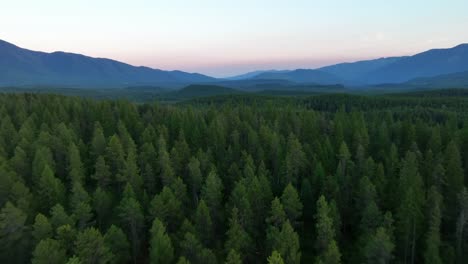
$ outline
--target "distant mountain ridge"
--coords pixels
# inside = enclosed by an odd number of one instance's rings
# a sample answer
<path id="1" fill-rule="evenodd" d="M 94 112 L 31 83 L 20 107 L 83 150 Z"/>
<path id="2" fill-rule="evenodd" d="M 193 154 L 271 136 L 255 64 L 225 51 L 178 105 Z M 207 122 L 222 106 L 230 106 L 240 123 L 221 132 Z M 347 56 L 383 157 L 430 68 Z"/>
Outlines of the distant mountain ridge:
<path id="1" fill-rule="evenodd" d="M 468 44 L 462 44 L 452 48 L 442 49 L 434 49 L 410 56 L 381 58 L 379 59 L 336 64 L 316 69 L 301 69 L 283 72 L 261 72 L 256 75 L 249 76 L 249 79 L 271 79 L 286 80 L 291 82 L 302 83 L 307 82 L 321 84 L 341 84 L 353 86 L 360 86 L 391 83 L 403 83 L 418 78 L 427 78 L 447 74 L 468 71 Z"/>
<path id="2" fill-rule="evenodd" d="M 465 72 L 460 72 L 448 74 L 440 75 L 433 77 L 427 77 L 417 78 L 404 83 L 406 84 L 419 87 L 436 88 L 468 88 L 468 71 L 463 71 Z"/>
<path id="3" fill-rule="evenodd" d="M 217 79 L 200 74 L 177 71 L 166 71 L 144 67 L 137 67 L 124 63 L 109 59 L 88 57 L 80 54 L 61 52 L 48 53 L 28 50 L 16 46 L 7 42 L 0 40 L 0 86 L 15 85 L 15 86 L 36 85 L 58 85 L 82 87 L 103 86 L 113 87 L 118 86 L 152 85 L 169 86 L 182 86 L 194 83 L 202 83 L 215 81 Z"/>
<path id="4" fill-rule="evenodd" d="M 371 72 L 361 78 L 367 83 L 400 83 L 408 81 L 415 78 L 428 77 L 432 77 L 440 75 L 466 71 L 468 71 L 468 44 L 462 44 L 455 47 L 447 49 L 434 49 L 411 56 L 402 59 L 390 64 L 386 65 Z"/>
<path id="5" fill-rule="evenodd" d="M 382 67 L 386 66 L 403 59 L 407 57 L 390 57 L 386 58 L 382 58 L 371 60 L 367 60 L 348 63 L 342 63 L 334 65 L 324 67 L 317 69 L 337 76 L 348 82 L 353 82 L 358 83 L 362 82 L 361 77 L 370 73 Z"/>
<path id="6" fill-rule="evenodd" d="M 138 67 L 110 59 L 89 57 L 84 55 L 64 52 L 55 52 L 49 53 L 24 49 L 7 42 L 0 40 L 0 86 L 27 86 L 32 87 L 37 86 L 91 88 L 153 87 L 170 88 L 181 88 L 193 84 L 210 85 L 218 85 L 236 89 L 251 90 L 278 89 L 282 90 L 305 85 L 312 86 L 329 86 L 366 87 L 377 86 L 381 87 L 386 84 L 424 85 L 442 87 L 455 84 L 464 84 L 465 72 L 468 72 L 468 44 L 462 44 L 452 48 L 430 50 L 410 56 L 381 58 L 373 60 L 368 60 L 332 65 L 315 69 L 277 70 L 265 70 L 250 72 L 241 75 L 219 79 L 196 73 L 189 73 L 181 71 L 166 71 L 142 66 Z"/>

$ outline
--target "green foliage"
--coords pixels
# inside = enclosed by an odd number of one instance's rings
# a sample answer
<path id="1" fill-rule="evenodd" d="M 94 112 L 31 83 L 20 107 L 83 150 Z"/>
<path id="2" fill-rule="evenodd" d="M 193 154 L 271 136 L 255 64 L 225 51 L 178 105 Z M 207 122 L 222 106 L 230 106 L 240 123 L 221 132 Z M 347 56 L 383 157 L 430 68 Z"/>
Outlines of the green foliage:
<path id="1" fill-rule="evenodd" d="M 140 251 L 141 239 L 144 223 L 144 217 L 143 212 L 141 206 L 139 202 L 136 198 L 132 188 L 128 183 L 124 192 L 123 197 L 118 207 L 119 216 L 120 220 L 126 231 L 130 239 L 133 259 L 135 263 Z"/>
<path id="2" fill-rule="evenodd" d="M 225 244 L 225 248 L 228 253 L 233 250 L 239 253 L 243 259 L 245 257 L 251 252 L 252 243 L 252 239 L 248 233 L 245 230 L 240 221 L 239 216 L 239 212 L 237 208 L 233 208 L 231 216 L 229 222 L 229 228 L 226 234 L 227 238 Z"/>
<path id="3" fill-rule="evenodd" d="M 106 244 L 102 235 L 97 229 L 93 228 L 89 228 L 84 230 L 78 234 L 75 243 L 75 247 L 74 252 L 79 259 L 84 263 L 109 263 L 113 258 L 112 253 L 109 248 Z"/>
<path id="4" fill-rule="evenodd" d="M 443 92 L 426 92 L 401 95 L 339 95 L 335 94 L 294 97 L 271 97 L 250 94 L 205 98 L 168 105 L 159 103 L 137 104 L 126 101 L 91 100 L 72 97 L 18 93 L 0 95 L 0 263 L 7 263 L 215 263 L 324 263 L 462 263 L 468 254 L 467 232 L 468 198 L 465 185 L 468 174 L 468 103 L 465 92 L 447 90 Z"/>
<path id="5" fill-rule="evenodd" d="M 26 223 L 27 215 L 19 209 L 9 202 L 7 202 L 0 212 L 0 242 L 2 246 L 0 249 L 0 259 L 7 262 L 21 263 L 21 255 L 17 254 L 25 254 L 24 250 L 27 242 L 25 239 L 26 231 Z"/>
<path id="6" fill-rule="evenodd" d="M 67 259 L 65 249 L 63 249 L 59 242 L 53 239 L 47 238 L 48 239 L 41 240 L 34 249 L 32 258 L 31 262 L 34 264 L 58 264 L 65 263 Z"/>
<path id="7" fill-rule="evenodd" d="M 299 219 L 302 215 L 302 210 L 303 206 L 298 193 L 296 189 L 291 185 L 293 184 L 288 184 L 284 190 L 282 195 L 281 198 L 281 202 L 288 218 L 291 223 L 294 223 L 299 220 Z"/>
<path id="8" fill-rule="evenodd" d="M 273 251 L 271 255 L 272 256 L 269 256 L 267 260 L 268 262 L 268 264 L 284 264 L 284 262 L 282 258 L 280 253 L 276 251 Z"/>
<path id="9" fill-rule="evenodd" d="M 393 260 L 393 255 L 394 245 L 386 229 L 380 226 L 376 231 L 370 238 L 367 242 L 364 248 L 364 252 L 366 263 L 373 263 L 384 264 L 389 263 Z M 426 263 L 432 263 L 431 261 Z"/>
<path id="10" fill-rule="evenodd" d="M 336 235 L 335 230 L 333 226 L 333 220 L 331 217 L 332 213 L 330 209 L 329 205 L 324 196 L 320 196 L 317 202 L 317 212 L 315 217 L 316 221 L 316 231 L 317 235 L 316 244 L 317 251 L 319 252 L 317 259 L 318 262 L 325 263 L 341 263 L 341 254 L 335 239 Z"/>
<path id="11" fill-rule="evenodd" d="M 130 245 L 128 241 L 127 237 L 122 230 L 114 225 L 111 226 L 107 231 L 104 236 L 104 240 L 106 245 L 110 250 L 112 252 L 113 256 L 111 263 L 120 264 L 128 263 L 130 259 Z"/>
<path id="12" fill-rule="evenodd" d="M 47 218 L 47 217 L 42 214 L 39 213 L 35 218 L 35 220 L 33 226 L 32 235 L 36 243 L 44 239 L 53 237 L 52 236 L 53 230 L 52 226 Z"/>
<path id="13" fill-rule="evenodd" d="M 225 263 L 226 264 L 241 264 L 242 262 L 240 255 L 234 250 L 230 250 L 228 255 L 227 256 Z"/>
<path id="14" fill-rule="evenodd" d="M 163 223 L 157 218 L 153 222 L 152 227 L 150 231 L 150 254 L 149 252 L 150 259 L 150 263 L 155 264 L 167 263 L 171 263 L 174 258 L 174 251 L 171 240 L 167 233 Z"/>

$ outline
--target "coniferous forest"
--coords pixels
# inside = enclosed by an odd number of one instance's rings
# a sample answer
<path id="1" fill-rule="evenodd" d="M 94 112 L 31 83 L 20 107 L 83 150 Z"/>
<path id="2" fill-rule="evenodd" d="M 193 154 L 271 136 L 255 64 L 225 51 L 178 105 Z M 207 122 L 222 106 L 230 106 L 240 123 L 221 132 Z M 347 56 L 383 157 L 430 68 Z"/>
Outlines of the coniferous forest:
<path id="1" fill-rule="evenodd" d="M 42 94 L 0 94 L 0 263 L 83 263 L 190 263 L 194 264 L 233 263 L 316 263 L 325 264 L 348 263 L 465 263 L 468 256 L 468 193 L 465 185 L 468 181 L 468 101 L 466 95 L 442 93 L 367 96 L 349 95 L 321 95 L 306 97 L 219 96 L 171 104 L 149 103 L 139 104 L 123 100 L 98 100 Z"/>

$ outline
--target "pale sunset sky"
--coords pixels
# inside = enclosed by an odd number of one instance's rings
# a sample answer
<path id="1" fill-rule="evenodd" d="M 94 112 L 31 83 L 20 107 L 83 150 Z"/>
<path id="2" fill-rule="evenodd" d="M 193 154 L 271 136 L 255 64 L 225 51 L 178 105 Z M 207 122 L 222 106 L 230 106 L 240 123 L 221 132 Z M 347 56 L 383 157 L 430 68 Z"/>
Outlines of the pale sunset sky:
<path id="1" fill-rule="evenodd" d="M 48 52 L 63 51 L 83 54 L 94 57 L 106 57 L 132 64 L 167 70 L 181 70 L 206 74 L 217 77 L 223 77 L 263 69 L 281 69 L 312 68 L 341 62 L 392 56 L 410 55 L 433 48 L 446 48 L 468 42 L 468 0 L 281 0 L 72 0 L 0 0 L 0 38 L 23 48 Z"/>

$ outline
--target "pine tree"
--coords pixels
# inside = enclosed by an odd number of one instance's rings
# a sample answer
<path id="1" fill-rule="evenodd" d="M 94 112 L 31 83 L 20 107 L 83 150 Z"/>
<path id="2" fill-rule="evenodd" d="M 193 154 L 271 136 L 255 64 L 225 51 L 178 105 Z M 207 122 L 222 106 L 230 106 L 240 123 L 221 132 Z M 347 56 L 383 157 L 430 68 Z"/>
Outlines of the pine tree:
<path id="1" fill-rule="evenodd" d="M 167 152 L 166 142 L 163 136 L 164 135 L 161 135 L 158 142 L 158 158 L 159 174 L 161 181 L 162 182 L 164 186 L 169 186 L 175 178 L 170 157 L 168 151 Z"/>
<path id="2" fill-rule="evenodd" d="M 241 224 L 240 222 L 238 209 L 233 207 L 231 217 L 229 221 L 229 228 L 226 234 L 227 238 L 225 244 L 225 250 L 228 252 L 233 250 L 239 253 L 242 259 L 248 256 L 252 249 L 252 239 Z"/>
<path id="3" fill-rule="evenodd" d="M 104 236 L 104 240 L 106 245 L 109 249 L 113 256 L 111 263 L 118 264 L 122 264 L 130 262 L 130 245 L 128 241 L 126 236 L 122 230 L 114 225 L 112 225 L 107 231 Z"/>
<path id="4" fill-rule="evenodd" d="M 210 214 L 212 218 L 215 230 L 217 226 L 222 223 L 223 216 L 222 212 L 223 194 L 223 184 L 221 180 L 215 171 L 211 171 L 208 175 L 202 188 L 201 195 L 202 198 L 206 203 L 210 210 Z"/>
<path id="5" fill-rule="evenodd" d="M 27 216 L 19 209 L 9 202 L 7 202 L 0 212 L 0 244 L 2 245 L 0 248 L 0 259 L 6 263 L 25 263 L 23 257 L 26 256 L 27 252 L 25 252 L 26 248 L 26 222 Z"/>
<path id="6" fill-rule="evenodd" d="M 174 251 L 171 240 L 167 233 L 163 223 L 157 218 L 153 222 L 152 227 L 150 231 L 150 263 L 154 264 L 167 263 L 171 263 L 174 258 Z"/>
<path id="7" fill-rule="evenodd" d="M 456 251 L 457 261 L 462 264 L 465 255 L 465 251 L 463 247 L 463 240 L 464 236 L 466 236 L 465 232 L 465 228 L 468 222 L 468 190 L 464 187 L 460 193 L 458 197 L 459 201 L 458 200 L 459 212 L 456 225 Z"/>
<path id="8" fill-rule="evenodd" d="M 336 233 L 333 224 L 333 220 L 331 217 L 331 211 L 327 201 L 323 195 L 317 200 L 317 212 L 315 217 L 316 221 L 316 229 L 317 237 L 316 244 L 317 252 L 320 252 L 316 260 L 322 263 L 340 263 L 341 255 L 337 244 L 335 240 Z"/>
<path id="9" fill-rule="evenodd" d="M 131 185 L 127 184 L 124 192 L 123 197 L 118 207 L 119 217 L 122 224 L 125 228 L 130 239 L 132 250 L 133 262 L 136 263 L 139 255 L 140 249 L 142 231 L 144 223 L 144 217 L 142 209 L 140 204 L 136 197 Z"/>
<path id="10" fill-rule="evenodd" d="M 42 173 L 38 183 L 37 189 L 37 193 L 39 200 L 39 204 L 40 212 L 47 212 L 53 206 L 58 203 L 63 203 L 65 196 L 65 188 L 63 184 L 59 179 L 55 177 L 53 171 L 46 165 Z"/>
<path id="11" fill-rule="evenodd" d="M 80 153 L 80 152 L 76 145 L 72 143 L 69 147 L 68 162 L 68 172 L 70 181 L 74 182 L 75 181 L 81 182 L 83 181 L 85 176 L 83 164 L 81 160 Z"/>
<path id="12" fill-rule="evenodd" d="M 75 228 L 67 224 L 66 225 L 62 225 L 57 228 L 55 234 L 56 232 L 55 238 L 66 251 L 68 256 L 69 255 L 73 252 L 74 247 L 74 243 L 76 239 L 77 231 Z"/>
<path id="13" fill-rule="evenodd" d="M 303 150 L 303 148 L 300 142 L 294 134 L 290 134 L 288 138 L 287 151 L 285 159 L 286 173 L 286 178 L 284 184 L 291 182 L 295 186 L 297 186 L 300 180 L 299 178 L 305 170 L 307 166 L 307 162 L 306 155 Z"/>
<path id="14" fill-rule="evenodd" d="M 65 250 L 62 247 L 59 242 L 53 239 L 48 238 L 40 241 L 34 249 L 32 258 L 31 262 L 34 264 L 60 264 L 65 263 L 67 259 Z"/>
<path id="15" fill-rule="evenodd" d="M 72 210 L 72 216 L 77 224 L 78 228 L 82 229 L 88 226 L 93 216 L 91 210 L 90 199 L 89 195 L 78 180 L 73 183 L 70 200 L 70 206 Z"/>
<path id="16" fill-rule="evenodd" d="M 276 238 L 273 240 L 272 247 L 273 251 L 278 251 L 282 257 L 283 255 L 285 263 L 292 263 L 299 264 L 300 262 L 301 254 L 300 250 L 299 237 L 290 224 L 288 219 L 283 225 L 280 232 L 278 233 Z"/>
<path id="17" fill-rule="evenodd" d="M 98 230 L 94 228 L 87 228 L 78 234 L 75 243 L 75 253 L 80 260 L 84 263 L 108 263 L 112 260 L 113 256 L 108 247 L 105 243 L 104 238 Z"/>
<path id="18" fill-rule="evenodd" d="M 183 214 L 181 200 L 177 199 L 173 192 L 170 188 L 165 186 L 159 194 L 155 195 L 150 204 L 149 213 L 150 219 L 159 218 L 162 222 L 167 224 L 168 231 L 175 231 L 178 227 L 183 218 Z"/>
<path id="19" fill-rule="evenodd" d="M 379 227 L 372 236 L 370 236 L 363 250 L 365 258 L 365 263 L 374 264 L 374 263 L 383 264 L 389 263 L 392 261 L 393 257 L 392 253 L 395 247 L 390 236 L 387 231 L 384 227 Z M 430 261 L 426 263 L 431 263 Z"/>
<path id="20" fill-rule="evenodd" d="M 91 157 L 92 160 L 96 160 L 99 156 L 103 156 L 105 154 L 107 143 L 106 144 L 106 139 L 104 135 L 103 129 L 100 123 L 98 122 L 94 123 L 94 128 L 93 137 L 91 141 L 91 147 L 90 151 Z"/>
<path id="21" fill-rule="evenodd" d="M 240 255 L 234 250 L 230 250 L 228 254 L 226 259 L 225 264 L 242 264 L 242 261 Z"/>
<path id="22" fill-rule="evenodd" d="M 110 174 L 114 176 L 116 180 L 122 179 L 124 173 L 125 157 L 123 148 L 120 140 L 117 135 L 113 135 L 109 140 L 106 150 L 106 163 L 109 167 Z M 94 176 L 99 179 L 105 177 L 105 171 L 103 175 L 101 170 L 99 176 Z M 101 169 L 104 170 L 105 166 Z M 122 182 L 122 180 L 119 181 Z"/>
<path id="23" fill-rule="evenodd" d="M 35 242 L 37 243 L 42 240 L 48 238 L 52 238 L 53 231 L 52 226 L 47 218 L 47 217 L 40 213 L 35 217 L 35 220 L 33 226 L 32 235 L 34 239 Z"/>
<path id="24" fill-rule="evenodd" d="M 418 163 L 416 155 L 412 152 L 408 152 L 402 163 L 402 167 L 400 171 L 400 175 L 399 192 L 401 196 L 400 200 L 400 204 L 397 210 L 397 228 L 400 248 L 399 252 L 402 254 L 401 259 L 406 262 L 415 263 L 417 241 L 419 237 L 420 233 L 423 216 L 422 207 L 423 209 L 424 200 L 423 185 L 421 177 L 418 171 Z"/>
<path id="25" fill-rule="evenodd" d="M 429 191 L 427 202 L 429 210 L 429 216 L 428 214 L 429 224 L 429 229 L 426 236 L 426 246 L 424 256 L 425 263 L 430 263 L 439 264 L 443 263 L 440 254 L 440 246 L 441 242 L 440 235 L 441 213 L 440 207 L 443 199 L 434 185 Z"/>
<path id="26" fill-rule="evenodd" d="M 194 216 L 195 227 L 197 231 L 197 235 L 204 244 L 206 246 L 210 246 L 211 244 L 214 232 L 213 231 L 213 226 L 211 218 L 210 212 L 204 200 L 202 199 L 199 203 Z"/>
<path id="27" fill-rule="evenodd" d="M 53 173 L 53 169 L 55 168 L 55 162 L 53 158 L 51 150 L 47 147 L 40 147 L 36 150 L 32 164 L 31 171 L 32 182 L 36 184 L 38 184 L 46 167 Z"/>
<path id="28" fill-rule="evenodd" d="M 112 211 L 113 202 L 111 193 L 105 190 L 98 186 L 93 195 L 93 208 L 96 213 L 97 223 L 100 228 L 102 228 L 110 219 L 110 218 Z"/>
<path id="29" fill-rule="evenodd" d="M 102 188 L 104 188 L 111 184 L 111 175 L 109 166 L 107 165 L 105 160 L 103 156 L 98 156 L 94 167 L 94 174 L 91 175 L 92 178 L 97 181 L 99 186 Z"/>
<path id="30" fill-rule="evenodd" d="M 56 204 L 51 208 L 50 212 L 51 218 L 50 216 L 50 221 L 54 229 L 55 229 L 63 225 L 67 225 L 74 226 L 74 222 L 72 218 L 67 214 L 65 210 L 61 204 Z"/>
<path id="31" fill-rule="evenodd" d="M 281 197 L 281 202 L 283 205 L 283 207 L 289 220 L 292 224 L 296 223 L 302 215 L 302 210 L 303 206 L 298 193 L 291 183 L 290 183 L 285 188 Z"/>
<path id="32" fill-rule="evenodd" d="M 189 179 L 189 185 L 192 191 L 192 202 L 195 204 L 199 203 L 198 202 L 198 195 L 203 179 L 202 174 L 200 168 L 200 164 L 199 160 L 195 157 L 192 157 L 189 162 L 187 166 L 188 167 Z"/>
<path id="33" fill-rule="evenodd" d="M 277 251 L 273 251 L 271 255 L 272 256 L 269 256 L 267 260 L 268 264 L 284 264 L 284 262 L 282 258 L 280 253 Z"/>
<path id="34" fill-rule="evenodd" d="M 461 192 L 464 185 L 464 175 L 463 170 L 461 166 L 461 159 L 459 150 L 456 142 L 452 141 L 447 146 L 445 153 L 445 177 L 446 175 L 445 184 L 444 197 L 446 211 L 447 213 L 445 214 L 448 222 L 453 226 L 455 225 L 457 214 L 457 209 L 458 199 L 457 195 Z"/>

